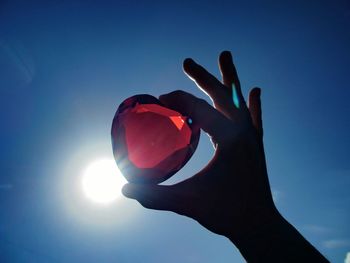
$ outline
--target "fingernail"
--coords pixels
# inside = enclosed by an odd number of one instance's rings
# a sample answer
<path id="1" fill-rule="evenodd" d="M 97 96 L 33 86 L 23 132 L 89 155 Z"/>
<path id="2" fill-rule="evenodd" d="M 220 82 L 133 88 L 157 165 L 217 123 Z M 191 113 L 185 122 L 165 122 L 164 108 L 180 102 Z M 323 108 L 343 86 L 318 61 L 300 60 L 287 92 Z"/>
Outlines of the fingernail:
<path id="1" fill-rule="evenodd" d="M 183 63 L 183 67 L 186 71 L 187 70 L 192 66 L 196 64 L 195 63 L 194 60 L 190 58 L 186 58 Z"/>

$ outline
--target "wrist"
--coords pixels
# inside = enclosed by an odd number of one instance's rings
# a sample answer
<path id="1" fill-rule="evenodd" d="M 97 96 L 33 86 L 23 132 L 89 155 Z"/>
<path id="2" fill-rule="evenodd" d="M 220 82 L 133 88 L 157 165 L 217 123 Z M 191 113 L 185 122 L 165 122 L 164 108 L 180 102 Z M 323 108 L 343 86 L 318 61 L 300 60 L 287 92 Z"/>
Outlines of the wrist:
<path id="1" fill-rule="evenodd" d="M 275 211 L 264 214 L 260 216 L 256 216 L 255 218 L 245 231 L 243 231 L 237 235 L 231 235 L 229 238 L 235 245 L 239 250 L 243 257 L 249 262 L 266 262 L 267 257 L 269 262 L 279 262 L 274 260 L 274 255 L 276 251 L 275 240 L 279 240 L 280 236 L 284 234 L 282 229 L 286 227 L 285 224 L 287 223 L 277 210 L 276 208 Z"/>
<path id="2" fill-rule="evenodd" d="M 237 247 L 245 259 L 249 262 L 329 262 L 302 236 L 275 208 L 275 211 L 262 219 L 259 224 L 253 225 L 243 234 L 230 236 L 228 237 Z"/>
<path id="3" fill-rule="evenodd" d="M 263 239 L 268 235 L 270 235 L 272 230 L 280 226 L 286 222 L 285 220 L 274 206 L 272 208 L 266 209 L 262 209 L 258 212 L 255 212 L 251 215 L 247 217 L 244 221 L 240 230 L 228 233 L 227 237 L 239 248 L 247 243 L 251 242 L 252 240 Z"/>

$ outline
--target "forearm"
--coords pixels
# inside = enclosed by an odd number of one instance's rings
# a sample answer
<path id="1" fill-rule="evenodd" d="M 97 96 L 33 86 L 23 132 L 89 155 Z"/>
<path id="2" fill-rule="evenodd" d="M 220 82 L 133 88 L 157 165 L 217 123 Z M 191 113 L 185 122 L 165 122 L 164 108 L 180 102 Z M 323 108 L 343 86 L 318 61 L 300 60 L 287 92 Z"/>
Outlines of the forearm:
<path id="1" fill-rule="evenodd" d="M 237 239 L 237 237 L 233 238 L 229 237 L 232 242 L 236 245 L 247 262 L 294 262 L 329 262 L 326 258 L 301 235 L 298 231 L 277 212 L 277 215 L 269 222 L 254 230 L 248 234 Z"/>

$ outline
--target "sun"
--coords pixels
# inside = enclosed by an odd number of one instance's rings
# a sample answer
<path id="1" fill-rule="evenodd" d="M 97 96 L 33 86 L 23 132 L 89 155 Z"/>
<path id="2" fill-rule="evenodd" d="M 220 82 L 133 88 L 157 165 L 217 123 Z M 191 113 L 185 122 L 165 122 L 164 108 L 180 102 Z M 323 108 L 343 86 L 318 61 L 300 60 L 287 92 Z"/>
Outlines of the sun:
<path id="1" fill-rule="evenodd" d="M 97 203 L 103 204 L 107 204 L 111 203 L 117 199 L 121 196 L 121 189 L 126 182 L 125 178 L 122 175 L 113 159 L 101 159 L 93 162 L 89 164 L 83 174 L 82 179 L 82 185 L 83 191 L 88 198 L 93 201 Z"/>

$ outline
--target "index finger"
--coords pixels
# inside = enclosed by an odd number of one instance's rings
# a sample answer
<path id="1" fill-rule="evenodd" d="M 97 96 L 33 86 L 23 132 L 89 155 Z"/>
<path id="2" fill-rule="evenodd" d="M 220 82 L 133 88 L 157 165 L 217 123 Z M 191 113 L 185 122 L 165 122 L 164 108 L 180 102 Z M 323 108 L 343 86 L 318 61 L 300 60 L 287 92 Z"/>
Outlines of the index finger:
<path id="1" fill-rule="evenodd" d="M 185 59 L 183 64 L 183 68 L 186 74 L 193 80 L 194 80 L 198 87 L 204 91 L 208 95 L 212 98 L 216 107 L 218 106 L 221 107 L 227 102 L 227 96 L 226 87 L 215 77 L 211 74 L 204 68 L 193 60 L 189 58 Z"/>
<path id="2" fill-rule="evenodd" d="M 204 100 L 198 98 L 193 95 L 183 91 L 175 91 L 168 94 L 163 95 L 159 97 L 160 101 L 169 107 L 177 111 L 186 116 L 188 116 L 193 119 L 194 123 L 201 127 L 204 131 L 208 133 L 217 142 L 219 142 L 227 139 L 228 136 L 232 137 L 235 134 L 232 134 L 232 128 L 234 124 L 221 113 L 214 108 L 208 103 Z"/>

